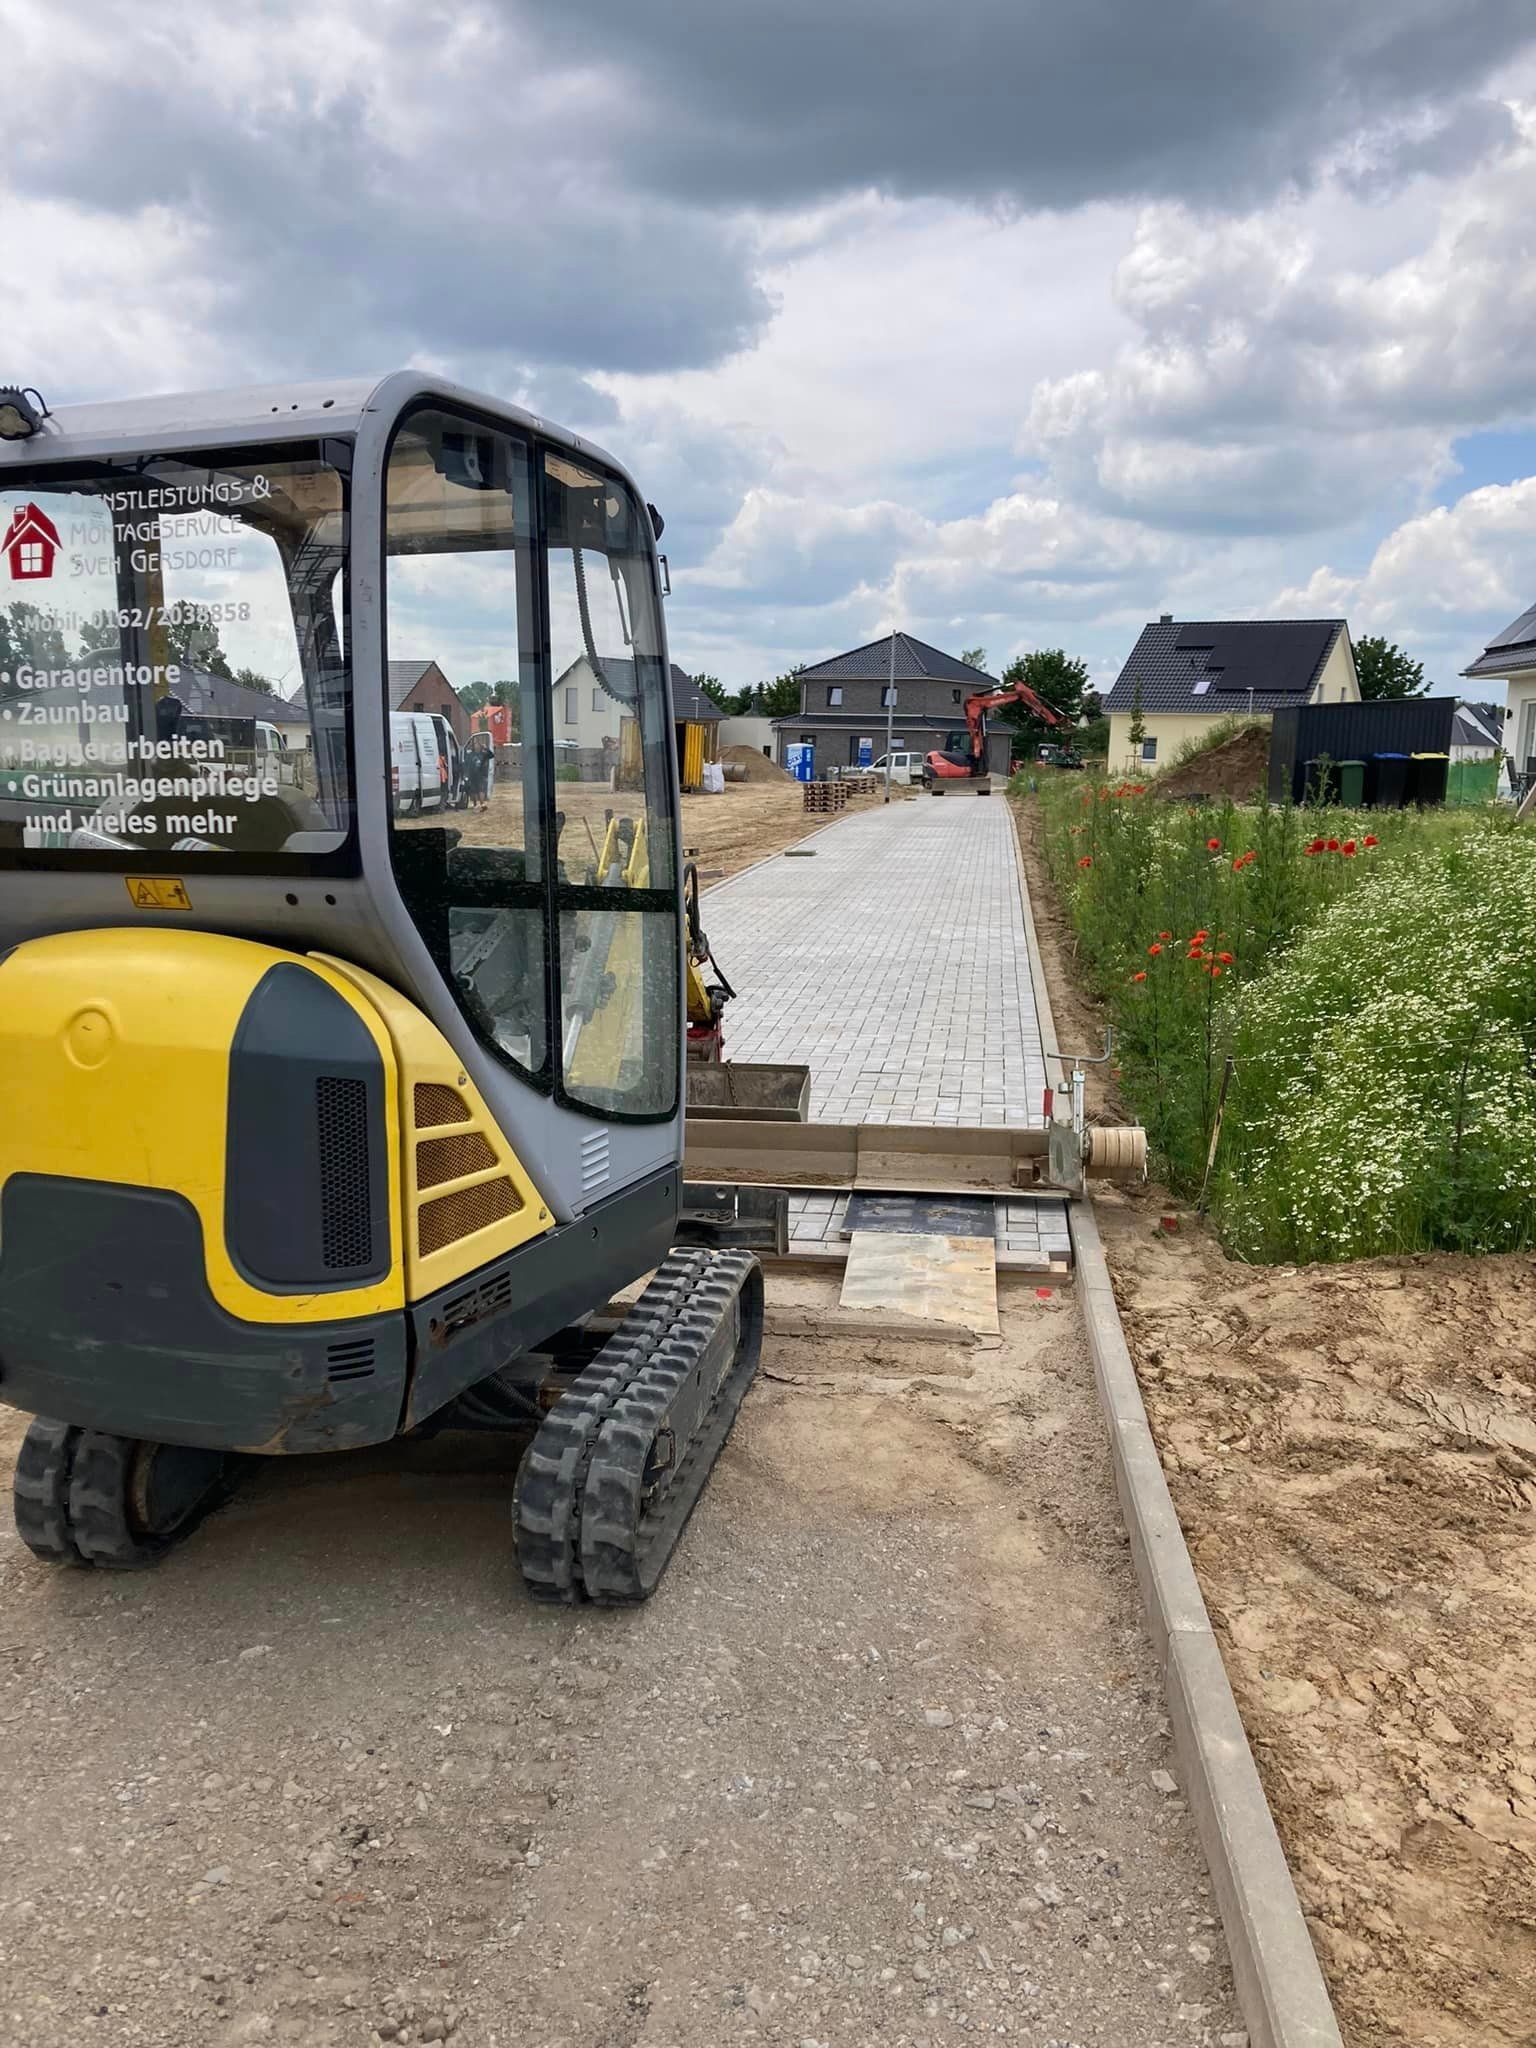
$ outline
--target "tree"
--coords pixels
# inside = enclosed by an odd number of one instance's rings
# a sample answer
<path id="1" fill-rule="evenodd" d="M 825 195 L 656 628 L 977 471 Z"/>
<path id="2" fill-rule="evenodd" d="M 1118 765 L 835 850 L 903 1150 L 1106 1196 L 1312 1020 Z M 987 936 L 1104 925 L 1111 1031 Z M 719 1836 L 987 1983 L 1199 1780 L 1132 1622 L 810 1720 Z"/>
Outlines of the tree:
<path id="1" fill-rule="evenodd" d="M 84 618 L 81 623 L 79 652 L 82 659 L 101 654 L 117 658 L 120 654 L 121 644 L 120 631 L 113 613 L 101 611 Z"/>
<path id="2" fill-rule="evenodd" d="M 236 680 L 221 644 L 218 628 L 210 607 L 196 603 L 180 602 L 169 608 L 170 615 L 165 629 L 168 659 L 179 666 L 191 668 L 229 680 Z"/>
<path id="3" fill-rule="evenodd" d="M 268 678 L 248 667 L 235 671 L 232 681 L 246 688 L 262 694 L 277 695 L 275 684 Z"/>
<path id="4" fill-rule="evenodd" d="M 467 711 L 473 715 L 493 700 L 493 685 L 483 680 L 477 680 L 465 685 L 458 686 L 457 695 Z"/>
<path id="5" fill-rule="evenodd" d="M 63 633 L 50 615 L 32 603 L 17 601 L 10 606 L 8 615 L 0 620 L 0 662 L 9 670 L 15 664 L 26 663 L 36 668 L 67 667 L 69 656 Z"/>
<path id="6" fill-rule="evenodd" d="M 755 695 L 761 706 L 761 714 L 770 717 L 792 717 L 801 711 L 801 686 L 798 670 L 777 676 L 771 683 L 761 684 Z"/>
<path id="7" fill-rule="evenodd" d="M 1021 680 L 1045 703 L 1061 714 L 1069 727 L 1075 728 L 1081 718 L 1088 673 L 1086 661 L 1068 655 L 1063 648 L 1036 650 L 1011 662 L 1002 675 L 1005 684 Z M 1027 746 L 1036 746 L 1048 739 L 1070 737 L 1059 728 L 1052 728 L 1025 707 L 1017 704 L 1003 708 L 999 716 L 1019 734 Z"/>
<path id="8" fill-rule="evenodd" d="M 725 687 L 717 676 L 701 672 L 689 678 L 700 692 L 711 700 L 722 711 L 729 714 L 735 695 Z"/>
<path id="9" fill-rule="evenodd" d="M 1355 663 L 1363 700 L 1403 699 L 1424 695 L 1429 686 L 1424 680 L 1422 662 L 1413 660 L 1402 648 L 1380 636 L 1365 636 L 1354 643 Z"/>
<path id="10" fill-rule="evenodd" d="M 972 648 L 963 649 L 959 657 L 962 663 L 982 671 L 986 669 L 987 656 L 986 649 L 980 645 Z"/>
<path id="11" fill-rule="evenodd" d="M 1141 679 L 1139 675 L 1134 679 L 1131 712 L 1128 733 L 1134 763 L 1141 763 L 1143 744 L 1147 736 L 1143 711 L 1143 696 Z"/>

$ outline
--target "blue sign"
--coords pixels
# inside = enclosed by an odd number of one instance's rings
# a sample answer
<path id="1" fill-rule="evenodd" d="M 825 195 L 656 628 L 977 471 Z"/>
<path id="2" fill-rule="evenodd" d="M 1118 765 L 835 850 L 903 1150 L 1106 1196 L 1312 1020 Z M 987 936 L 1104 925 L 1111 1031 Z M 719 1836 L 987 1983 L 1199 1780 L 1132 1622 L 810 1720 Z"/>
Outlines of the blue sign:
<path id="1" fill-rule="evenodd" d="M 799 743 L 785 745 L 785 764 L 788 771 L 798 782 L 809 782 L 813 779 L 814 745 Z"/>
<path id="2" fill-rule="evenodd" d="M 869 768 L 873 761 L 873 740 L 868 737 L 861 737 L 858 742 L 858 760 L 857 765 L 861 768 Z"/>

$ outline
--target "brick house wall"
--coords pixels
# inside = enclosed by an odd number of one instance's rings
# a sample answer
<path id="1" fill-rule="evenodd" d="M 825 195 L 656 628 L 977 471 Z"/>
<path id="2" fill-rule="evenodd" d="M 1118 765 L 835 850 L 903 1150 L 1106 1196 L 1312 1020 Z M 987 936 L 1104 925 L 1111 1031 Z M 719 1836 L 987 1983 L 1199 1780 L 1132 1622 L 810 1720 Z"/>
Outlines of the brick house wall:
<path id="1" fill-rule="evenodd" d="M 470 716 L 436 662 L 429 664 L 419 679 L 404 692 L 394 708 L 404 711 L 438 712 L 446 717 L 461 745 L 467 742 L 471 728 Z"/>
<path id="2" fill-rule="evenodd" d="M 801 715 L 841 713 L 863 717 L 878 716 L 883 723 L 885 679 L 852 678 L 832 681 L 806 681 L 801 684 Z M 896 713 L 898 720 L 904 715 L 952 718 L 957 728 L 964 729 L 963 703 L 968 691 L 964 686 L 949 682 L 905 677 L 897 680 Z M 829 690 L 841 692 L 841 703 L 828 701 Z"/>

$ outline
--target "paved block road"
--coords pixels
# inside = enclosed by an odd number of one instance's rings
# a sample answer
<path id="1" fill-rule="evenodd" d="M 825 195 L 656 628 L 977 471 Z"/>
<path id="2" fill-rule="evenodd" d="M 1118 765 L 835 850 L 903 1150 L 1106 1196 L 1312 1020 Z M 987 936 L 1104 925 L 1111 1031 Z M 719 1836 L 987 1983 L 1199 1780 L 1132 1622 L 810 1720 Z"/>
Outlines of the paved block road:
<path id="1" fill-rule="evenodd" d="M 803 845 L 811 853 L 780 855 L 707 893 L 704 925 L 724 972 L 741 991 L 726 1016 L 726 1056 L 741 1061 L 804 1062 L 812 1070 L 811 1118 L 824 1121 L 1025 1125 L 1040 1122 L 1045 1072 L 1029 970 L 1012 822 L 1004 799 L 952 794 L 903 800 L 843 818 Z"/>

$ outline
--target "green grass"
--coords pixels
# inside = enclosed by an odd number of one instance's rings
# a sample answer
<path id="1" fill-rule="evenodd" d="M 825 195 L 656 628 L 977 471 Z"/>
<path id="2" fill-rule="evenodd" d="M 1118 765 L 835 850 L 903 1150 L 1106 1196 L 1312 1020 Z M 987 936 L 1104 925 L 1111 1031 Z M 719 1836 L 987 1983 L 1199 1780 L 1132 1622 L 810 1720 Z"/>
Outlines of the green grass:
<path id="1" fill-rule="evenodd" d="M 1536 837 L 1500 811 L 1351 813 L 1264 806 L 1168 804 L 1127 784 L 1041 789 L 1047 862 L 1069 908 L 1089 975 L 1115 1024 L 1122 1091 L 1145 1124 L 1160 1173 L 1186 1198 L 1202 1188 L 1228 1059 L 1233 1063 L 1209 1205 L 1229 1247 L 1252 1260 L 1306 1260 L 1428 1248 L 1515 1249 L 1536 1234 Z"/>

